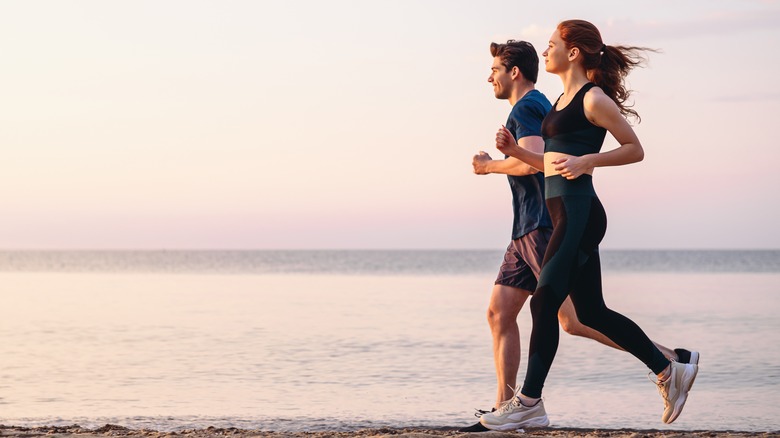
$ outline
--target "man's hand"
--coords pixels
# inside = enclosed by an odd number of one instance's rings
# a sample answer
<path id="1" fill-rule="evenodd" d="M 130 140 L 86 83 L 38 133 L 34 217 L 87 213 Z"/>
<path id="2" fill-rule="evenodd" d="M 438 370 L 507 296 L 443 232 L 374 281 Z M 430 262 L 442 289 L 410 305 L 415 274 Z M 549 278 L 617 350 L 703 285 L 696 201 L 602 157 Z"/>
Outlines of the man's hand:
<path id="1" fill-rule="evenodd" d="M 480 151 L 479 154 L 475 155 L 472 162 L 475 174 L 481 175 L 485 175 L 490 173 L 487 169 L 488 164 L 492 159 L 489 154 L 483 151 Z"/>
<path id="2" fill-rule="evenodd" d="M 498 131 L 496 135 L 496 147 L 498 150 L 506 155 L 512 156 L 516 156 L 518 153 L 512 153 L 519 149 L 517 143 L 511 133 L 506 127 L 502 126 Z"/>

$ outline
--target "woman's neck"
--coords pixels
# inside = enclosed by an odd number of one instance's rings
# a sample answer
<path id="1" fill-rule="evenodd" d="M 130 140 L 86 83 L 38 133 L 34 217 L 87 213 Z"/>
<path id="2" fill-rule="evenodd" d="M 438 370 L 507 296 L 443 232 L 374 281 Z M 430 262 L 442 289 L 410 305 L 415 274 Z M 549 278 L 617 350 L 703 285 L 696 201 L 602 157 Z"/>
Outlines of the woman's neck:
<path id="1" fill-rule="evenodd" d="M 579 91 L 585 84 L 589 82 L 586 72 L 580 68 L 573 68 L 559 74 L 563 83 L 564 96 L 571 97 Z"/>

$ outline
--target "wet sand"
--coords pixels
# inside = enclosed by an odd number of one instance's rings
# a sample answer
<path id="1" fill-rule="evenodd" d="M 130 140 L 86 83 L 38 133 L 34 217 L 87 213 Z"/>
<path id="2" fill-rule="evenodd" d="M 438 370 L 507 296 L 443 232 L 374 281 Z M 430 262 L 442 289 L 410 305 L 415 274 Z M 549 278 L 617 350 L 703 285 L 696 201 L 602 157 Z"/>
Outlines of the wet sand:
<path id="1" fill-rule="evenodd" d="M 184 430 L 176 432 L 163 432 L 144 429 L 136 430 L 114 425 L 108 425 L 95 429 L 86 429 L 77 425 L 60 427 L 49 426 L 37 427 L 0 426 L 0 438 L 12 437 L 17 438 L 51 437 L 72 438 L 116 437 L 185 438 L 245 438 L 256 437 L 279 438 L 317 438 L 334 437 L 343 438 L 382 437 L 403 438 L 470 437 L 479 438 L 558 437 L 575 437 L 598 438 L 604 437 L 621 438 L 657 438 L 708 437 L 717 438 L 746 437 L 780 437 L 780 431 L 766 432 L 721 431 L 713 430 L 689 431 L 657 430 L 553 428 L 532 430 L 525 432 L 502 432 L 462 433 L 453 428 L 431 429 L 369 429 L 356 431 L 302 432 L 278 432 L 258 430 L 245 430 L 233 428 L 213 428 Z"/>

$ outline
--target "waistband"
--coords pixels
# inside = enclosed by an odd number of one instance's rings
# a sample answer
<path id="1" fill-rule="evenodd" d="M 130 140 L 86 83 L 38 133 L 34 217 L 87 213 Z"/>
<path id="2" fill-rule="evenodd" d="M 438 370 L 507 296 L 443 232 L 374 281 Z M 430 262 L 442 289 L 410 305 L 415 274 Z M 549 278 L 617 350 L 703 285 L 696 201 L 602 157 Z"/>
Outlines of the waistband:
<path id="1" fill-rule="evenodd" d="M 545 199 L 548 199 L 561 196 L 582 196 L 597 197 L 596 193 L 592 183 L 592 175 L 584 174 L 573 180 L 569 180 L 560 175 L 556 175 L 545 177 Z"/>

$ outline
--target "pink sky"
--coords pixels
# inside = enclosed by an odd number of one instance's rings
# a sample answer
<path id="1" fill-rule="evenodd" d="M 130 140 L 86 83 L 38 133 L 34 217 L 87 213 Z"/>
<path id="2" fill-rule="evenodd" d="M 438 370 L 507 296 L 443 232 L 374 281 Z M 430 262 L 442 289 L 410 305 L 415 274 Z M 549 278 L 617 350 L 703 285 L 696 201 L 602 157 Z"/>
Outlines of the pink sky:
<path id="1" fill-rule="evenodd" d="M 489 9 L 472 2 L 295 2 L 291 3 L 186 1 L 114 3 L 96 1 L 65 5 L 57 2 L 0 4 L 0 68 L 3 72 L 0 140 L 3 145 L 0 197 L 3 201 L 0 248 L 504 248 L 511 226 L 510 197 L 504 176 L 471 174 L 470 157 L 482 148 L 497 158 L 491 139 L 511 107 L 495 99 L 486 80 L 490 68 L 489 42 L 512 38 L 530 40 L 541 51 L 558 20 L 584 17 L 599 26 L 607 43 L 625 43 L 660 48 L 647 67 L 628 77 L 643 122 L 636 128 L 646 150 L 645 162 L 622 168 L 597 170 L 596 183 L 610 222 L 604 248 L 780 248 L 778 194 L 780 177 L 773 167 L 780 158 L 774 137 L 774 115 L 780 114 L 780 63 L 765 51 L 780 41 L 780 3 L 774 1 L 714 2 L 699 0 L 685 3 L 661 1 L 643 6 L 614 1 L 555 2 L 530 14 L 518 2 L 500 1 Z M 541 71 L 538 88 L 554 101 L 562 89 L 558 78 Z"/>

